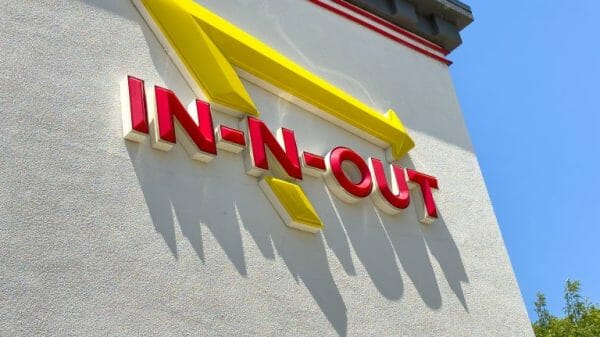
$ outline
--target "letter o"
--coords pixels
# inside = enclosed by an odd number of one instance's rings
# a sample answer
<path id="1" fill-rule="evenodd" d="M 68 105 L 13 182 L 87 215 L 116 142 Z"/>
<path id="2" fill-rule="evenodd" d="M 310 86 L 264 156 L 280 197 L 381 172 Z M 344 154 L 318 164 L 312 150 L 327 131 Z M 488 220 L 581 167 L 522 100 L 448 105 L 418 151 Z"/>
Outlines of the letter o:
<path id="1" fill-rule="evenodd" d="M 327 170 L 324 176 L 324 179 L 328 187 L 337 197 L 346 202 L 350 203 L 354 203 L 370 195 L 372 188 L 372 179 L 369 167 L 365 161 L 359 154 L 348 148 L 344 147 L 336 147 L 329 152 L 325 159 Z M 360 175 L 360 180 L 356 183 L 349 178 L 342 165 L 346 161 L 352 163 Z"/>

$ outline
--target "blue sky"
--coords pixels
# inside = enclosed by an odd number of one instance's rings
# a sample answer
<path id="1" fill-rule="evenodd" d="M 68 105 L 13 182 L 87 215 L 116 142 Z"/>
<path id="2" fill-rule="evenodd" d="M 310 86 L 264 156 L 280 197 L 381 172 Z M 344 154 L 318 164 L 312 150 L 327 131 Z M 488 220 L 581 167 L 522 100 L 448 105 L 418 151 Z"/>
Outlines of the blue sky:
<path id="1" fill-rule="evenodd" d="M 564 282 L 568 278 L 581 280 L 583 294 L 596 303 L 600 303 L 600 221 L 597 215 L 600 205 L 600 25 L 600 0 L 555 1 L 494 1 L 472 0 L 466 2 L 472 6 L 476 21 L 463 31 L 463 45 L 449 56 L 455 63 L 451 68 L 457 91 L 509 254 L 531 319 L 535 321 L 533 302 L 537 291 L 545 292 L 552 314 L 562 315 Z"/>

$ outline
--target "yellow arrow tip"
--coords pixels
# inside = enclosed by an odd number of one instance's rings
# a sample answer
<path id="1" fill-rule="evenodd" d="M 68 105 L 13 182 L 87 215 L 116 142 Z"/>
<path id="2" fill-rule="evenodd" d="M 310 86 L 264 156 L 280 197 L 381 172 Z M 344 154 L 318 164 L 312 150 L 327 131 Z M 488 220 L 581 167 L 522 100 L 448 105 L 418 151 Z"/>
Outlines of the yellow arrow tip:
<path id="1" fill-rule="evenodd" d="M 314 233 L 320 231 L 324 226 L 316 211 L 301 187 L 297 184 L 269 176 L 265 176 L 259 183 L 259 185 L 267 197 L 275 207 L 280 216 L 288 226 L 297 229 Z"/>
<path id="2" fill-rule="evenodd" d="M 389 123 L 406 135 L 403 139 L 397 140 L 391 144 L 390 151 L 388 159 L 393 160 L 398 160 L 409 152 L 415 145 L 415 143 L 408 133 L 404 125 L 400 119 L 397 115 L 394 110 L 390 109 L 386 112 L 385 116 Z"/>
<path id="3" fill-rule="evenodd" d="M 398 117 L 394 110 L 390 109 L 386 112 L 385 116 L 388 120 L 390 124 L 406 133 L 406 130 L 403 124 L 399 118 Z"/>

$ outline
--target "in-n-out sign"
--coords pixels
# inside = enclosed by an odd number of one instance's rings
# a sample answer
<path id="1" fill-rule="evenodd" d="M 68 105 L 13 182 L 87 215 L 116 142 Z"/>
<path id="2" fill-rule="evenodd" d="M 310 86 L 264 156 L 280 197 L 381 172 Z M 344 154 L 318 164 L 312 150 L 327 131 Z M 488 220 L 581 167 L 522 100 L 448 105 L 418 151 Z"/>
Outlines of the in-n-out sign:
<path id="1" fill-rule="evenodd" d="M 243 154 L 247 174 L 260 178 L 259 184 L 286 224 L 291 227 L 312 232 L 318 232 L 323 225 L 316 212 L 298 185 L 293 183 L 307 175 L 323 178 L 330 191 L 346 203 L 354 203 L 368 197 L 383 211 L 389 214 L 397 214 L 408 207 L 411 201 L 410 188 L 415 190 L 418 198 L 414 198 L 421 222 L 429 223 L 438 217 L 432 190 L 438 188 L 437 180 L 431 176 L 393 164 L 389 165 L 390 177 L 388 182 L 382 160 L 371 157 L 365 160 L 358 153 L 347 147 L 339 146 L 332 149 L 324 156 L 305 151 L 299 151 L 293 130 L 280 128 L 275 135 L 260 119 L 249 116 L 243 118 L 239 128 L 225 125 L 214 126 L 210 104 L 198 99 L 186 109 L 172 91 L 158 86 L 146 91 L 144 81 L 130 76 L 125 79 L 122 84 L 123 129 L 125 138 L 132 141 L 141 142 L 149 137 L 153 148 L 168 152 L 177 142 L 181 143 L 191 158 L 203 162 L 209 162 L 217 156 L 219 150 Z M 190 114 L 197 116 L 197 122 L 192 118 Z"/>
<path id="2" fill-rule="evenodd" d="M 386 159 L 390 161 L 398 160 L 414 147 L 414 142 L 393 110 L 383 114 L 309 71 L 192 0 L 131 0 L 167 51 L 197 97 L 205 97 L 207 101 L 197 100 L 186 110 L 174 93 L 167 89 L 159 87 L 146 91 L 142 80 L 130 77 L 123 82 L 123 118 L 125 138 L 138 142 L 150 135 L 152 147 L 168 152 L 177 141 L 181 143 L 193 159 L 208 162 L 217 156 L 218 150 L 243 153 L 247 174 L 259 177 L 259 185 L 278 213 L 288 226 L 316 233 L 323 227 L 323 223 L 297 181 L 302 180 L 304 175 L 322 176 L 330 190 L 338 197 L 346 202 L 353 203 L 370 196 L 378 207 L 389 214 L 395 214 L 408 207 L 411 201 L 409 188 L 414 188 L 419 197 L 413 199 L 420 213 L 420 220 L 426 224 L 438 217 L 431 189 L 437 189 L 436 178 L 391 164 L 390 182 L 386 180 L 383 162 L 375 158 L 364 159 L 353 150 L 345 147 L 336 147 L 324 156 L 305 151 L 299 152 L 293 131 L 282 127 L 275 136 L 259 118 L 259 111 L 247 91 L 240 77 L 290 101 L 332 123 L 386 150 Z M 221 125 L 213 128 L 211 106 L 241 119 L 240 128 Z"/>

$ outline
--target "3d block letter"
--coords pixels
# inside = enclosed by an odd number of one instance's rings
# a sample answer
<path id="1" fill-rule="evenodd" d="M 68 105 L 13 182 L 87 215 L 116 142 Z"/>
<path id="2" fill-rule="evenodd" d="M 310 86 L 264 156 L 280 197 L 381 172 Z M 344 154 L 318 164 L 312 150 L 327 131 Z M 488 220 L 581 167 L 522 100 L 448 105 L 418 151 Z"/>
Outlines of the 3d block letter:
<path id="1" fill-rule="evenodd" d="M 121 82 L 121 98 L 123 125 L 123 134 L 124 138 L 132 141 L 141 142 L 148 136 L 149 131 L 146 100 L 144 85 L 144 81 L 131 76 L 129 76 Z"/>
<path id="2" fill-rule="evenodd" d="M 262 121 L 252 117 L 248 117 L 242 121 L 242 128 L 246 128 L 250 145 L 246 150 L 246 173 L 253 176 L 259 176 L 263 173 L 269 170 L 269 164 L 267 148 L 278 166 L 275 173 L 279 175 L 284 174 L 292 178 L 301 180 L 302 176 L 301 167 L 294 132 L 288 129 L 282 128 L 278 130 L 276 138 Z"/>
<path id="3" fill-rule="evenodd" d="M 391 171 L 391 187 L 387 182 L 382 162 L 374 157 L 368 160 L 373 180 L 373 188 L 371 197 L 376 205 L 383 211 L 391 215 L 397 214 L 410 205 L 410 192 L 406 181 L 404 169 L 396 165 L 390 165 Z"/>
<path id="4" fill-rule="evenodd" d="M 325 159 L 327 170 L 324 176 L 325 181 L 328 187 L 337 197 L 346 202 L 350 203 L 354 203 L 367 196 L 371 193 L 372 187 L 372 180 L 368 165 L 360 156 L 359 154 L 348 148 L 344 147 L 336 147 L 328 153 Z M 348 177 L 344 169 L 348 170 L 352 177 Z M 342 165 L 346 162 L 347 165 Z"/>
<path id="5" fill-rule="evenodd" d="M 438 183 L 436 178 L 410 169 L 406 169 L 410 189 L 419 187 L 417 190 L 421 197 L 416 199 L 415 207 L 417 208 L 419 219 L 422 223 L 428 224 L 434 222 L 438 217 L 437 209 L 434 198 L 433 199 L 432 189 L 438 189 Z"/>
<path id="6" fill-rule="evenodd" d="M 209 103 L 197 99 L 194 104 L 190 107 L 190 112 L 197 113 L 198 123 L 195 122 L 176 96 L 173 92 L 167 89 L 156 86 L 154 91 L 155 95 L 155 106 L 154 111 L 155 115 L 152 123 L 153 133 L 153 147 L 160 150 L 169 151 L 176 142 L 176 132 L 182 135 L 181 142 L 191 158 L 205 162 L 212 160 L 216 156 L 217 152 L 212 119 Z"/>

